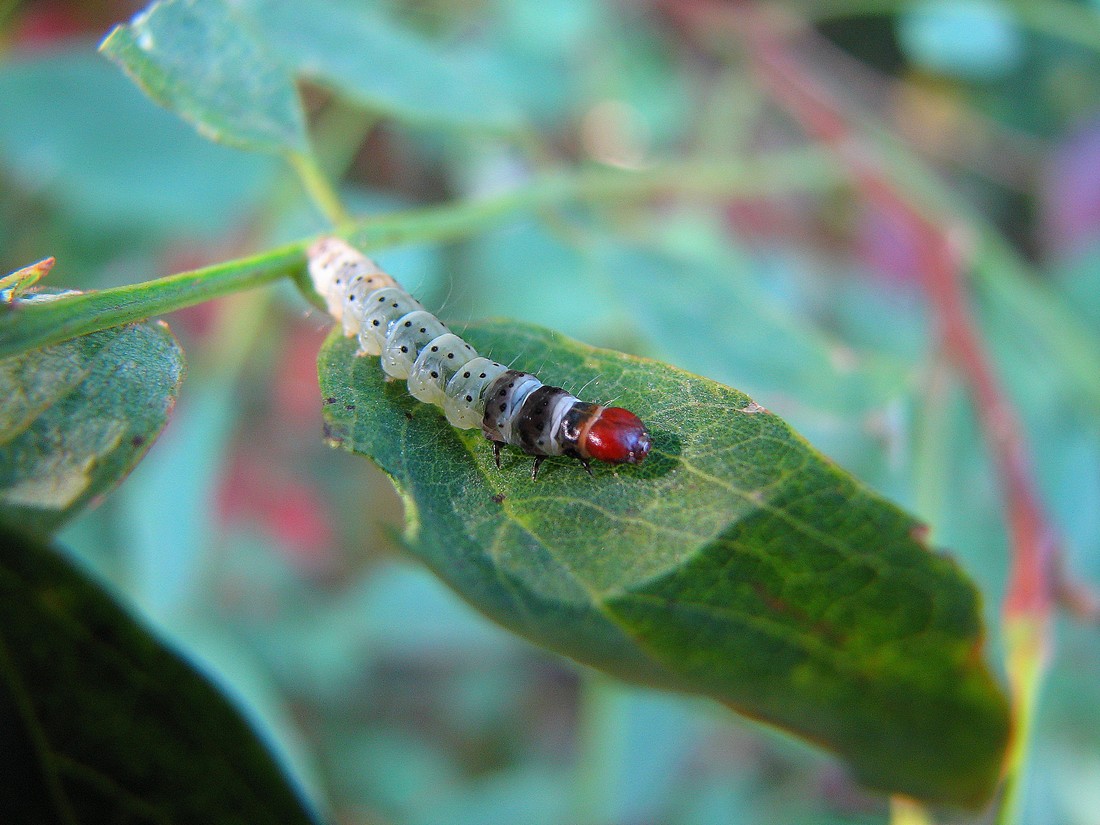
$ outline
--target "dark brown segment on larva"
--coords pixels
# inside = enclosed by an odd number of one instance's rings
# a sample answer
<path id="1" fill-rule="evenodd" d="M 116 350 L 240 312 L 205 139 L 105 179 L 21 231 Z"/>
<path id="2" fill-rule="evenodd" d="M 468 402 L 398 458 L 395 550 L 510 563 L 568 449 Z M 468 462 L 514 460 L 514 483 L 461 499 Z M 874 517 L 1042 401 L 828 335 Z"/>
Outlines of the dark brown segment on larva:
<path id="1" fill-rule="evenodd" d="M 570 446 L 579 453 L 579 447 L 584 431 L 591 422 L 604 408 L 599 405 L 590 402 L 578 401 L 566 413 L 562 420 L 560 428 L 561 436 L 564 445 Z"/>
<path id="2" fill-rule="evenodd" d="M 562 389 L 545 385 L 529 394 L 516 416 L 513 426 L 513 442 L 526 452 L 536 455 L 561 455 L 561 445 L 553 431 L 555 420 L 554 412 L 562 399 L 572 399 L 571 395 Z"/>

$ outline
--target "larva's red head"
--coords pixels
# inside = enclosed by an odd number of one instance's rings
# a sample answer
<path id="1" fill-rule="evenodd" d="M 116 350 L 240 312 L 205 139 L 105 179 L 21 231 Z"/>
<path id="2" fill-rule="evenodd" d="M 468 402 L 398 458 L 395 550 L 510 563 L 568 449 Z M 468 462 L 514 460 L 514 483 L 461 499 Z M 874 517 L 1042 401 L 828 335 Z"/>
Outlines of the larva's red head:
<path id="1" fill-rule="evenodd" d="M 650 449 L 650 437 L 642 421 L 632 412 L 620 407 L 612 407 L 601 410 L 584 435 L 582 448 L 588 457 L 612 464 L 625 463 L 637 464 L 643 461 Z"/>

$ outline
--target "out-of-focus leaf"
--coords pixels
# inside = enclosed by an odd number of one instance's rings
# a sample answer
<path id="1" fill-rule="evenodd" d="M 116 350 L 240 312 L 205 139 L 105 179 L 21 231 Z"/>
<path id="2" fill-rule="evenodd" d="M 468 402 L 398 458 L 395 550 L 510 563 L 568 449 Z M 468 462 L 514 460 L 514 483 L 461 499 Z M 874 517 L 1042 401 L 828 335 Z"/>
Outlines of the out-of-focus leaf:
<path id="1" fill-rule="evenodd" d="M 1100 238 L 1095 242 L 1082 249 L 1058 268 L 1054 275 L 1054 282 L 1067 305 L 1072 307 L 1082 321 L 1100 338 Z M 1098 228 L 1100 226 L 1100 199 L 1097 205 Z"/>
<path id="2" fill-rule="evenodd" d="M 237 423 L 239 387 L 227 381 L 208 381 L 185 393 L 170 430 L 158 446 L 156 462 L 144 462 L 116 499 L 126 523 L 124 545 L 130 563 L 130 587 L 136 602 L 149 614 L 158 618 L 178 614 L 203 586 L 202 561 L 209 552 L 217 529 L 216 480 L 224 473 L 234 424 Z"/>
<path id="3" fill-rule="evenodd" d="M 453 55 L 449 60 L 438 45 L 429 44 L 411 32 L 400 29 L 373 10 L 338 0 L 311 0 L 289 3 L 278 0 L 245 0 L 258 26 L 268 36 L 272 48 L 294 71 L 332 87 L 341 94 L 376 111 L 406 122 L 498 130 L 514 129 L 518 123 L 517 113 L 488 78 L 478 76 L 471 65 Z"/>
<path id="4" fill-rule="evenodd" d="M 604 246 L 602 262 L 612 275 L 622 302 L 640 321 L 650 341 L 677 363 L 714 379 L 737 384 L 766 399 L 792 398 L 797 404 L 856 416 L 896 395 L 907 384 L 905 366 L 890 359 L 856 351 L 814 329 L 756 288 L 747 276 L 745 260 L 727 259 L 725 268 L 703 259 L 688 260 L 677 255 L 619 245 Z"/>
<path id="5" fill-rule="evenodd" d="M 899 18 L 899 39 L 911 59 L 920 66 L 937 71 L 969 78 L 986 79 L 1002 76 L 1016 66 L 1023 54 L 1023 39 L 1007 6 L 990 0 L 923 0 L 914 4 Z"/>
<path id="6" fill-rule="evenodd" d="M 150 103 L 120 73 L 87 48 L 7 60 L 0 75 L 0 160 L 18 184 L 61 205 L 67 218 L 98 233 L 132 229 L 161 234 L 210 233 L 225 229 L 256 198 L 275 172 L 271 159 L 232 150 L 203 140 L 177 118 Z"/>
<path id="7" fill-rule="evenodd" d="M 183 353 L 164 324 L 146 322 L 103 331 L 0 361 L 0 477 L 0 520 L 39 532 L 51 532 L 117 484 L 134 467 L 163 428 L 176 397 L 183 371 Z M 19 305 L 5 311 L 18 314 Z"/>
<path id="8" fill-rule="evenodd" d="M 612 344 L 616 332 L 609 321 L 616 313 L 615 294 L 608 283 L 601 284 L 593 271 L 591 261 L 543 225 L 535 222 L 521 221 L 505 227 L 480 234 L 468 244 L 464 269 L 468 276 L 455 291 L 455 300 L 461 304 L 464 297 L 476 297 L 477 317 L 520 317 L 596 343 Z"/>
<path id="9" fill-rule="evenodd" d="M 587 716 L 581 731 L 600 740 L 583 747 L 582 753 L 594 754 L 594 758 L 581 765 L 581 770 L 602 777 L 607 789 L 600 799 L 600 809 L 585 811 L 590 822 L 662 822 L 675 804 L 677 793 L 689 779 L 691 761 L 697 754 L 708 733 L 716 729 L 715 721 L 681 697 L 627 687 L 598 676 L 588 684 L 584 709 Z"/>
<path id="10" fill-rule="evenodd" d="M 519 353 L 517 368 L 543 366 L 543 379 L 575 390 L 599 379 L 600 395 L 634 410 L 649 424 L 655 447 L 644 465 L 633 468 L 600 467 L 591 479 L 574 463 L 551 459 L 532 483 L 528 458 L 508 451 L 501 471 L 493 465 L 492 450 L 478 432 L 452 430 L 436 409 L 414 402 L 399 383 L 386 383 L 375 359 L 355 357 L 356 343 L 334 334 L 321 352 L 320 371 L 328 432 L 332 442 L 372 457 L 394 480 L 409 504 L 407 541 L 428 565 L 486 614 L 539 643 L 621 677 L 708 695 L 752 716 L 780 725 L 839 753 L 865 783 L 927 799 L 975 806 L 988 798 L 997 779 L 1008 731 L 1007 703 L 982 662 L 978 593 L 955 565 L 922 545 L 919 524 L 823 459 L 781 421 L 737 391 L 657 363 L 586 347 L 541 329 L 513 324 L 486 324 L 469 329 L 469 341 L 482 352 Z"/>
<path id="11" fill-rule="evenodd" d="M 139 626 L 98 588 L 54 551 L 0 527 L 0 689 L 0 718 L 5 721 L 0 753 L 7 791 L 0 795 L 0 820 L 7 822 L 205 822 L 310 823 L 311 818 L 269 754 L 237 712 L 209 683 Z"/>
<path id="12" fill-rule="evenodd" d="M 153 99 L 194 124 L 203 136 L 247 149 L 275 153 L 308 153 L 304 119 L 291 75 L 267 50 L 262 40 L 252 34 L 251 22 L 223 0 L 158 0 L 127 24 L 117 26 L 104 41 L 100 50 L 120 65 Z"/>

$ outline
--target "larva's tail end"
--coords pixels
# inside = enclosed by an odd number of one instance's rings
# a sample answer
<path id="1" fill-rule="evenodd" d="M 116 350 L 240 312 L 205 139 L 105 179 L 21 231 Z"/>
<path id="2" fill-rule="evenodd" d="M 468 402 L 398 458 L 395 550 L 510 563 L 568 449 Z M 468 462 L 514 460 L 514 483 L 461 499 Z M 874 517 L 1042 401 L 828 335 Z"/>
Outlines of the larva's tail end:
<path id="1" fill-rule="evenodd" d="M 307 256 L 311 262 L 324 258 L 334 257 L 341 252 L 351 251 L 352 248 L 343 240 L 335 236 L 329 236 L 318 239 L 307 250 Z"/>
<path id="2" fill-rule="evenodd" d="M 343 308 L 341 304 L 338 278 L 341 268 L 348 259 L 363 258 L 362 254 L 338 237 L 330 236 L 315 241 L 307 250 L 308 266 L 309 275 L 315 290 L 325 299 L 328 310 L 337 322 L 341 320 Z"/>

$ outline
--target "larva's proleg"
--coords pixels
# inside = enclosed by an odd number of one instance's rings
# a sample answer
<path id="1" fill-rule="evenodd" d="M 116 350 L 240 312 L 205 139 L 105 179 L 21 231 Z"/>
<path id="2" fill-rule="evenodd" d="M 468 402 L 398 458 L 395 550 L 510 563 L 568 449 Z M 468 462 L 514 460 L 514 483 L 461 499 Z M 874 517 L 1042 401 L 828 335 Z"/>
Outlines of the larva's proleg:
<path id="1" fill-rule="evenodd" d="M 545 385 L 534 375 L 510 369 L 482 356 L 423 307 L 392 278 L 361 253 L 339 238 L 331 237 L 319 241 L 309 249 L 309 272 L 316 291 L 324 298 L 329 312 L 349 337 L 358 336 L 360 354 L 380 356 L 382 369 L 389 377 L 406 380 L 409 391 L 416 399 L 442 408 L 450 424 L 463 430 L 479 427 L 493 444 L 498 467 L 501 446 L 508 444 L 536 457 L 531 478 L 536 478 L 540 464 L 548 455 L 576 457 L 591 475 L 591 459 L 613 464 L 642 462 L 650 450 L 650 437 L 642 421 L 629 410 L 582 401 L 560 388 Z"/>

